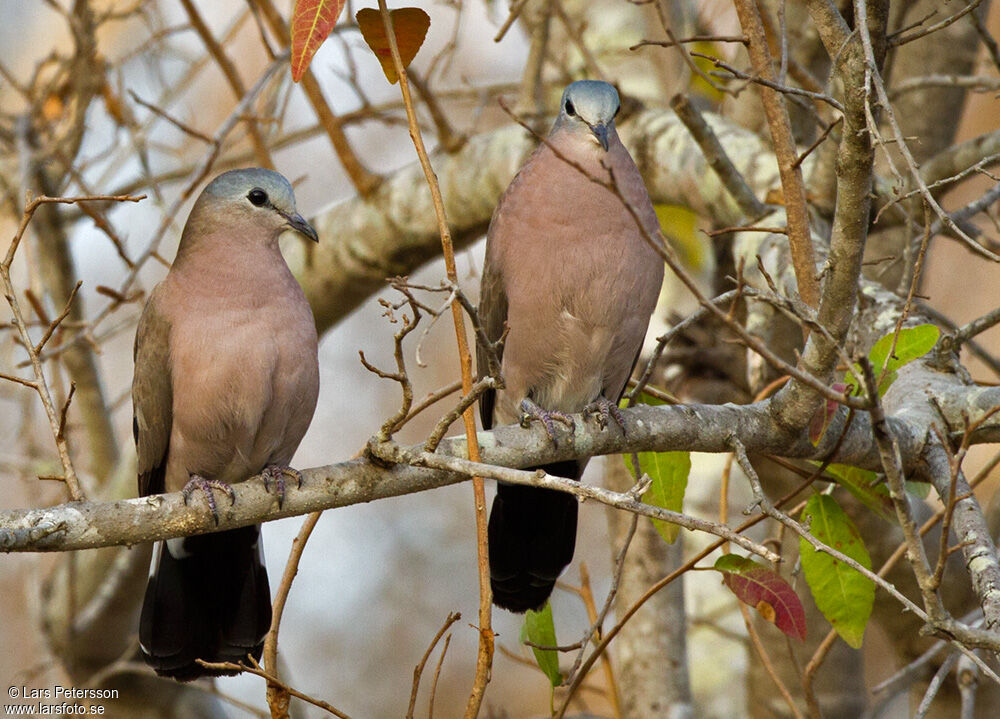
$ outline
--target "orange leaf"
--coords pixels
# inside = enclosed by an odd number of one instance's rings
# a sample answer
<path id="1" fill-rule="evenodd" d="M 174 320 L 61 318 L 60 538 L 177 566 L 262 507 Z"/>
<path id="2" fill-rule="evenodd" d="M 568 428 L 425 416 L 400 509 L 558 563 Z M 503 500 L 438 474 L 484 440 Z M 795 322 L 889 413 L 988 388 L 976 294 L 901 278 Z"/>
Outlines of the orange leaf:
<path id="1" fill-rule="evenodd" d="M 773 606 L 765 600 L 761 598 L 758 602 L 755 607 L 761 617 L 770 623 L 775 624 L 776 622 L 776 612 Z"/>
<path id="2" fill-rule="evenodd" d="M 129 120 L 126 109 L 121 100 L 114 92 L 109 83 L 105 82 L 101 90 L 101 94 L 105 108 L 109 115 L 120 125 L 125 126 L 129 125 Z"/>
<path id="3" fill-rule="evenodd" d="M 291 45 L 291 61 L 292 77 L 295 82 L 299 81 L 305 73 L 316 51 L 329 35 L 342 11 L 347 0 L 296 0 L 290 23 Z"/>
<path id="4" fill-rule="evenodd" d="M 430 23 L 430 17 L 420 8 L 407 7 L 389 11 L 392 21 L 401 60 L 404 68 L 408 67 L 425 39 Z M 395 84 L 398 79 L 381 13 L 377 10 L 366 8 L 357 12 L 356 19 L 363 38 L 376 55 L 389 82 Z"/>
<path id="5" fill-rule="evenodd" d="M 59 119 L 62 115 L 65 109 L 65 104 L 60 96 L 55 93 L 50 93 L 45 99 L 42 105 L 42 115 L 46 121 L 53 122 Z"/>

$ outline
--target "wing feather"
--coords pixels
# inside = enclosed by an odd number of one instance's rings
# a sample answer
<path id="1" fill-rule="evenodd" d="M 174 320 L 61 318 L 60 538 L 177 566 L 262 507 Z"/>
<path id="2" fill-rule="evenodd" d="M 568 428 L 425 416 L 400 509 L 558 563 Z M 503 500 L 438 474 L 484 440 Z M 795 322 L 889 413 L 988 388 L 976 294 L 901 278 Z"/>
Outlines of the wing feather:
<path id="1" fill-rule="evenodd" d="M 169 357 L 170 323 L 158 307 L 158 293 L 154 290 L 140 318 L 134 348 L 135 369 L 132 388 L 133 408 L 133 432 L 137 450 L 138 491 L 141 496 L 164 492 L 164 480 L 172 421 L 172 384 Z"/>
<path id="2" fill-rule="evenodd" d="M 508 301 L 502 275 L 497 267 L 490 259 L 490 254 L 488 250 L 484 264 L 478 313 L 480 322 L 486 335 L 491 342 L 496 342 L 502 336 L 508 312 Z M 485 430 L 493 427 L 493 414 L 496 398 L 496 390 L 487 390 L 480 398 L 479 402 L 481 422 Z M 488 375 L 488 363 L 486 350 L 477 343 L 477 367 L 480 378 Z M 502 360 L 503 347 L 498 350 L 498 359 Z"/>

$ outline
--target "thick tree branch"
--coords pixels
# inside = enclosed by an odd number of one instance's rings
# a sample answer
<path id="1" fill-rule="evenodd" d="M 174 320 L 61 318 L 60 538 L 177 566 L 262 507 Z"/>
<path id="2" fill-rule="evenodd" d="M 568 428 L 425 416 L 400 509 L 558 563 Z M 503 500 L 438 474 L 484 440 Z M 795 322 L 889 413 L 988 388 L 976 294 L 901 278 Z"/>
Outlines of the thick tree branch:
<path id="1" fill-rule="evenodd" d="M 867 236 L 874 152 L 867 129 L 869 68 L 865 64 L 859 42 L 853 41 L 833 52 L 828 49 L 832 56 L 842 57 L 838 72 L 845 88 L 844 125 L 837 160 L 836 202 L 821 300 L 817 320 L 830 331 L 830 338 L 816 332 L 811 335 L 803 353 L 801 367 L 823 378 L 833 369 L 854 316 L 862 259 Z M 791 382 L 778 394 L 774 407 L 777 417 L 791 427 L 804 427 L 817 406 L 811 398 L 812 391 L 797 382 Z M 825 42 L 828 35 L 840 35 L 822 27 L 829 24 L 820 8 L 810 7 Z M 884 35 L 886 7 L 873 21 L 880 35 Z"/>
<path id="2" fill-rule="evenodd" d="M 952 527 L 961 545 L 967 568 L 974 588 L 983 608 L 986 629 L 996 629 L 1000 624 L 1000 557 L 979 503 L 970 489 L 963 472 L 959 471 L 955 477 L 955 493 L 962 498 L 955 503 Z M 947 497 L 952 479 L 952 474 L 944 448 L 939 445 L 932 445 L 926 454 L 926 468 L 923 476 L 933 483 L 940 496 Z"/>
<path id="3" fill-rule="evenodd" d="M 233 506 L 220 505 L 218 526 L 199 500 L 187 505 L 179 493 L 108 502 L 74 502 L 46 508 L 0 511 L 0 551 L 60 551 L 139 543 L 225 529 L 436 488 L 466 480 L 465 475 L 398 464 L 386 467 L 361 458 L 305 470 L 302 489 L 290 489 L 281 508 L 258 480 L 235 485 L 236 501 Z M 806 436 L 790 436 L 772 420 L 768 401 L 747 405 L 639 406 L 625 411 L 627 438 L 612 429 L 601 430 L 578 415 L 573 436 L 563 431 L 555 448 L 540 427 L 526 430 L 514 425 L 478 433 L 484 463 L 509 467 L 537 465 L 579 457 L 631 452 L 685 450 L 707 452 L 729 452 L 732 436 L 738 436 L 749 452 L 766 452 L 789 457 L 824 459 L 844 433 L 833 461 L 874 469 L 881 468 L 879 455 L 867 414 L 858 413 L 845 432 L 843 411 L 835 418 L 820 444 L 814 447 Z M 1000 388 L 952 388 L 941 391 L 940 408 L 959 426 L 962 414 L 979 406 L 1000 404 Z M 904 404 L 899 411 L 907 414 L 907 421 L 887 417 L 908 468 L 921 456 L 928 430 L 922 421 L 915 421 Z M 440 444 L 437 453 L 465 459 L 465 440 L 451 437 Z M 994 417 L 972 437 L 972 442 L 993 441 L 999 428 Z M 986 412 L 972 411 L 972 421 Z M 902 368 L 898 385 L 908 368 Z"/>

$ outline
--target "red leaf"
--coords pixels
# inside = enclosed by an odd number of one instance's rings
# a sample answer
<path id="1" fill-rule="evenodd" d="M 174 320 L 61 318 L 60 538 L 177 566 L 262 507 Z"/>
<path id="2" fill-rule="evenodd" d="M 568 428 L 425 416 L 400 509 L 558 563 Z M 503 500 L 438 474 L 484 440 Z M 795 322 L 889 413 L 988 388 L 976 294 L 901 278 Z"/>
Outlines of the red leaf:
<path id="1" fill-rule="evenodd" d="M 778 629 L 788 636 L 803 640 L 806 636 L 806 618 L 801 602 L 794 590 L 778 573 L 761 565 L 750 559 L 736 555 L 730 554 L 720 557 L 713 567 L 723 574 L 723 581 L 739 600 L 755 608 L 764 619 L 776 625 Z"/>
<path id="2" fill-rule="evenodd" d="M 403 68 L 409 66 L 423 42 L 430 25 L 430 19 L 426 12 L 418 8 L 408 7 L 389 11 Z M 395 84 L 398 79 L 383 21 L 380 11 L 365 7 L 356 13 L 356 19 L 363 38 L 375 54 L 389 82 Z"/>
<path id="3" fill-rule="evenodd" d="M 811 443 L 816 447 L 822 439 L 832 419 L 836 413 L 840 403 L 830 400 L 825 400 L 812 417 L 809 428 L 809 435 Z M 843 393 L 848 388 L 842 383 L 836 383 L 832 385 L 832 390 Z"/>
<path id="4" fill-rule="evenodd" d="M 290 23 L 291 45 L 291 61 L 292 77 L 295 82 L 299 81 L 305 73 L 315 53 L 331 32 L 344 7 L 346 0 L 296 0 Z"/>

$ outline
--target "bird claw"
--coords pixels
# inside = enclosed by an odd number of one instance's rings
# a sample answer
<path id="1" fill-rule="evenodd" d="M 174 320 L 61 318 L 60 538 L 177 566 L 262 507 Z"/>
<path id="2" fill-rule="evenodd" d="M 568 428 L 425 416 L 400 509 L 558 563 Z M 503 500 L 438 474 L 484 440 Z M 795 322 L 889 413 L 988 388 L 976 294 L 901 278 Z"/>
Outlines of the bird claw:
<path id="1" fill-rule="evenodd" d="M 602 395 L 583 409 L 583 415 L 585 418 L 594 415 L 598 424 L 602 430 L 606 428 L 608 424 L 609 417 L 614 419 L 625 435 L 626 431 L 624 419 L 617 405 Z"/>
<path id="2" fill-rule="evenodd" d="M 229 484 L 220 480 L 208 479 L 196 474 L 191 474 L 188 483 L 182 488 L 181 492 L 186 505 L 196 489 L 203 492 L 216 525 L 220 524 L 216 501 L 212 490 L 216 489 L 224 493 L 230 500 L 231 507 L 235 502 L 235 493 Z"/>
<path id="3" fill-rule="evenodd" d="M 558 444 L 555 432 L 554 422 L 558 421 L 568 427 L 571 432 L 576 428 L 572 417 L 561 412 L 547 410 L 525 397 L 520 405 L 523 412 L 520 423 L 522 427 L 528 427 L 532 419 L 541 422 L 553 446 Z"/>
<path id="4" fill-rule="evenodd" d="M 270 492 L 272 483 L 275 487 L 279 508 L 282 507 L 285 496 L 285 477 L 287 476 L 295 479 L 297 483 L 297 488 L 301 489 L 303 477 L 299 471 L 287 466 L 275 465 L 267 465 L 260 474 L 266 491 Z"/>

